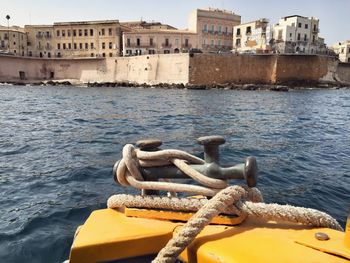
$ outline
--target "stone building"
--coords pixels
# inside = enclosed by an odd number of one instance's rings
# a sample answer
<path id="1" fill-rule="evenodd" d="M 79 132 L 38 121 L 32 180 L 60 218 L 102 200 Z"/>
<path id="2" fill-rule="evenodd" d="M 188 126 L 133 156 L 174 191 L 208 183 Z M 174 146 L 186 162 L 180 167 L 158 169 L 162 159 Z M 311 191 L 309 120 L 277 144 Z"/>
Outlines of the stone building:
<path id="1" fill-rule="evenodd" d="M 72 22 L 62 22 L 54 23 L 53 28 L 53 48 L 55 57 L 113 57 L 120 56 L 121 52 L 121 26 L 118 20 L 105 20 L 103 21 L 94 21 Z"/>
<path id="2" fill-rule="evenodd" d="M 319 37 L 319 20 L 313 17 L 310 18 L 297 15 L 287 16 L 280 19 L 278 24 L 274 25 L 273 30 L 273 42 L 276 53 L 294 53 L 313 54 L 322 53 L 325 48 L 324 42 Z"/>
<path id="3" fill-rule="evenodd" d="M 51 25 L 26 25 L 25 30 L 27 34 L 27 46 L 28 46 L 26 55 L 36 57 L 43 57 L 50 58 L 54 56 L 54 49 L 53 42 L 54 44 L 53 33 L 53 26 Z"/>
<path id="4" fill-rule="evenodd" d="M 264 18 L 258 20 L 238 25 L 234 27 L 233 42 L 233 50 L 240 53 L 249 52 L 251 51 L 255 53 L 267 53 L 271 51 L 270 41 L 271 39 L 271 31 L 268 25 L 269 21 Z"/>
<path id="5" fill-rule="evenodd" d="M 26 56 L 27 54 L 27 35 L 24 29 L 20 27 L 16 26 L 7 27 L 1 26 L 0 27 L 0 53 L 5 54 L 19 56 Z"/>
<path id="6" fill-rule="evenodd" d="M 331 47 L 335 53 L 336 54 L 337 54 L 340 61 L 346 63 L 350 63 L 350 40 L 346 40 L 348 41 L 340 42 L 335 44 Z"/>
<path id="7" fill-rule="evenodd" d="M 209 52 L 230 51 L 233 46 L 233 27 L 241 23 L 241 17 L 238 15 L 230 11 L 223 10 L 211 8 L 206 9 L 197 9 L 190 13 L 188 25 L 190 31 L 197 33 L 197 40 L 199 48 L 204 52 Z"/>
<path id="8" fill-rule="evenodd" d="M 189 52 L 190 48 L 198 48 L 196 34 L 192 32 L 186 30 L 166 29 L 139 29 L 123 33 L 123 44 L 124 56 L 138 55 L 149 54 L 164 54 Z"/>

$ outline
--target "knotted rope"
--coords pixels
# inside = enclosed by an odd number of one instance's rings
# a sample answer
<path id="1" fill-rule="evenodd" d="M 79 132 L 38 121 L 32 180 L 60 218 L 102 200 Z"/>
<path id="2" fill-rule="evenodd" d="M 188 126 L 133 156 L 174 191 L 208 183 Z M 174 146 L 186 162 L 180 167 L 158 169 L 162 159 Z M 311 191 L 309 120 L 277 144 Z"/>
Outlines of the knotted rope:
<path id="1" fill-rule="evenodd" d="M 259 189 L 240 186 L 227 186 L 226 181 L 222 180 L 209 178 L 201 174 L 190 167 L 187 163 L 194 163 L 199 164 L 204 162 L 203 160 L 184 152 L 176 150 L 166 150 L 154 152 L 145 152 L 135 148 L 131 145 L 126 145 L 123 150 L 123 158 L 119 163 L 114 166 L 114 172 L 119 182 L 123 185 L 130 185 L 142 190 L 147 189 L 200 194 L 206 196 L 214 196 L 209 200 L 205 198 L 200 199 L 152 196 L 113 195 L 109 198 L 107 204 L 109 208 L 126 207 L 152 208 L 161 209 L 168 209 L 180 211 L 198 211 L 175 235 L 159 253 L 153 263 L 168 262 L 174 262 L 180 254 L 194 239 L 206 225 L 210 223 L 213 218 L 221 213 L 229 214 L 244 218 L 250 216 L 275 221 L 284 221 L 302 224 L 317 227 L 326 227 L 342 231 L 344 231 L 336 220 L 327 214 L 317 210 L 287 205 L 269 204 L 262 203 L 262 196 Z M 139 170 L 138 166 L 142 166 L 147 167 L 168 165 L 172 163 L 179 168 L 179 169 L 204 186 L 198 186 L 164 182 L 145 182 Z"/>

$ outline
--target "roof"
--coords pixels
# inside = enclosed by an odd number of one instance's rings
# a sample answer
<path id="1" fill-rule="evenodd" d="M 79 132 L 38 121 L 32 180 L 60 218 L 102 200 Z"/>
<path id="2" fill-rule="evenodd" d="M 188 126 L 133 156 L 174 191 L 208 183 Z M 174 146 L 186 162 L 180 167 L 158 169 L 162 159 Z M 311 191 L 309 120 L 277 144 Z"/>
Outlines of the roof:
<path id="1" fill-rule="evenodd" d="M 88 25 L 95 24 L 93 25 L 100 24 L 109 24 L 118 23 L 119 25 L 119 20 L 99 20 L 95 21 L 85 21 L 67 22 L 56 22 L 52 25 L 57 26 L 62 26 L 79 25 Z"/>
<path id="2" fill-rule="evenodd" d="M 168 34 L 191 34 L 195 35 L 196 33 L 192 31 L 185 30 L 169 29 L 137 29 L 130 32 L 125 32 L 128 34 L 141 34 L 145 33 L 146 34 L 155 34 L 159 33 Z"/>

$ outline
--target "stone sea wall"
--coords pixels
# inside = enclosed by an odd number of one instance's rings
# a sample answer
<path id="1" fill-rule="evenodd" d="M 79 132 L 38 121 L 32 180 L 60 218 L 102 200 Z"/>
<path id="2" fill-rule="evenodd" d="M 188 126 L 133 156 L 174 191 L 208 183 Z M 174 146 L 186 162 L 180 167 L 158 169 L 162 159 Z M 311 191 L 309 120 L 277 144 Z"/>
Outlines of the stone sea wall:
<path id="1" fill-rule="evenodd" d="M 6 56 L 0 56 L 0 82 L 21 82 L 26 83 L 50 80 L 73 80 L 79 83 L 129 83 L 135 85 L 143 85 L 180 84 L 196 86 L 206 85 L 211 86 L 231 83 L 240 85 L 247 84 L 277 84 L 300 83 L 316 83 L 321 80 L 331 82 L 350 82 L 350 65 L 340 64 L 334 59 L 325 56 L 295 55 L 245 55 L 223 54 L 158 54 L 156 55 L 146 55 L 134 57 L 65 59 L 47 59 Z"/>

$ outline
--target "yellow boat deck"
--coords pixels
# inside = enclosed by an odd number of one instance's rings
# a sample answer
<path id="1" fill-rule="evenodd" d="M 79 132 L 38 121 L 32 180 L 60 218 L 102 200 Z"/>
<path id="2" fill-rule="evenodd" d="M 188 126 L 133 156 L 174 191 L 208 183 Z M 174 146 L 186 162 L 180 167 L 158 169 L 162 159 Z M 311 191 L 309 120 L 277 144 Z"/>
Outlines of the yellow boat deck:
<path id="1" fill-rule="evenodd" d="M 327 229 L 312 229 L 301 225 L 285 224 L 248 219 L 238 226 L 212 225 L 207 226 L 185 251 L 181 254 L 180 259 L 186 262 L 227 262 L 231 263 L 256 262 L 339 262 L 350 262 L 350 247 L 346 246 L 343 232 Z M 95 210 L 80 229 L 73 243 L 70 256 L 70 263 L 79 263 L 100 262 L 114 260 L 121 260 L 141 256 L 156 254 L 184 223 L 174 222 L 164 220 L 148 219 L 129 217 L 125 216 L 123 212 L 111 209 Z M 315 232 L 327 233 L 330 239 L 326 241 L 320 241 L 315 238 Z"/>

